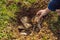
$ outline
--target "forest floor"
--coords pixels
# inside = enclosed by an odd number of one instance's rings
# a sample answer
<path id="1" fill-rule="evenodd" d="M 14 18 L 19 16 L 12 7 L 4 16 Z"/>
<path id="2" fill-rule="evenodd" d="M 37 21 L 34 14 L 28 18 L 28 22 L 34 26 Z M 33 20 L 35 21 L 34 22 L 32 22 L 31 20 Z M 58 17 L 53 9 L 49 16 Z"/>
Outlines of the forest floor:
<path id="1" fill-rule="evenodd" d="M 55 28 L 52 26 L 48 24 L 48 22 L 47 22 L 48 20 L 45 19 L 45 21 L 43 21 L 43 23 L 42 23 L 42 27 L 39 32 L 36 32 L 36 30 L 34 31 L 33 30 L 29 30 L 25 32 L 29 33 L 29 34 L 27 34 L 27 35 L 25 34 L 25 35 L 23 35 L 21 34 L 22 32 L 18 29 L 19 26 L 18 27 L 14 25 L 13 26 L 11 26 L 12 24 L 10 25 L 11 27 L 8 30 L 11 28 L 11 33 L 12 33 L 11 40 L 60 40 L 60 28 L 59 29 L 58 28 Z M 60 26 L 60 24 L 56 22 L 56 23 L 53 24 L 57 26 Z M 49 18 L 49 17 L 48 17 Z M 52 28 L 51 28 L 52 27 Z M 38 29 L 37 29 L 38 30 Z M 30 31 L 30 32 L 29 32 Z"/>
<path id="2" fill-rule="evenodd" d="M 46 16 L 45 18 L 41 19 L 42 21 L 38 21 L 37 23 L 34 21 L 36 17 L 35 17 L 35 13 L 37 13 L 38 10 L 43 9 L 47 7 L 49 0 L 47 0 L 45 1 L 45 0 L 39 0 L 38 1 L 36 0 L 36 3 L 35 0 L 31 0 L 29 1 L 29 0 L 21 0 L 21 1 L 20 0 L 8 0 L 7 2 L 6 0 L 1 0 L 2 10 L 0 10 L 2 12 L 0 15 L 3 18 L 0 18 L 0 19 L 3 19 L 3 20 L 0 20 L 0 22 L 1 24 L 0 25 L 1 27 L 0 27 L 0 40 L 60 40 L 60 20 L 58 20 L 58 17 L 57 14 L 55 14 L 55 12 L 52 12 Z M 7 20 L 5 21 L 5 19 L 10 19 L 7 21 Z M 5 15 L 7 12 L 8 16 Z M 40 18 L 37 18 L 36 21 Z M 38 23 L 40 26 L 38 27 Z M 22 32 L 23 34 L 21 34 Z M 14 16 L 14 15 L 16 15 Z M 15 19 L 15 18 L 17 18 Z M 4 26 L 2 27 L 2 26 Z M 6 4 L 5 3 L 6 3 Z M 2 4 L 3 4 L 3 5 Z M 18 9 L 18 10 L 17 10 Z M 11 11 L 11 12 L 10 12 Z M 4 14 L 4 15 L 3 14 Z M 4 25 L 3 24 L 4 24 Z M 2 25 L 2 26 L 1 26 Z M 6 25 L 7 25 L 7 26 Z M 6 26 L 6 27 L 5 26 Z M 24 33 L 23 32 L 24 32 Z"/>
<path id="3" fill-rule="evenodd" d="M 60 34 L 59 34 L 56 32 L 54 32 L 50 29 L 49 28 L 47 24 L 45 23 L 43 24 L 46 25 L 42 27 L 39 32 L 33 32 L 33 31 L 28 35 L 22 35 L 21 32 L 20 33 L 17 27 L 13 28 L 12 26 L 13 29 L 12 30 L 12 36 L 11 40 L 60 40 Z M 28 30 L 27 32 L 29 32 Z M 60 32 L 60 31 L 59 30 L 59 32 Z"/>

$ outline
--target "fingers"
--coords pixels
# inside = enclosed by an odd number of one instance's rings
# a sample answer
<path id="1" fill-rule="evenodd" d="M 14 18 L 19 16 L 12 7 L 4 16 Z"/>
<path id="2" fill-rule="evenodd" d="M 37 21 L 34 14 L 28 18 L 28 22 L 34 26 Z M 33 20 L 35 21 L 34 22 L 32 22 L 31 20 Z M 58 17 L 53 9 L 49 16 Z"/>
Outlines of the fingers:
<path id="1" fill-rule="evenodd" d="M 42 15 L 40 15 L 39 18 L 40 19 L 44 16 Z"/>
<path id="2" fill-rule="evenodd" d="M 40 15 L 41 13 L 41 11 L 39 11 L 38 10 L 37 15 Z"/>
<path id="3" fill-rule="evenodd" d="M 37 16 L 39 17 L 40 20 L 45 14 L 45 10 L 41 10 L 37 12 Z"/>
<path id="4" fill-rule="evenodd" d="M 43 15 L 42 14 L 42 10 L 41 10 L 39 11 L 38 11 L 36 15 L 40 18 L 38 19 L 41 19 Z"/>

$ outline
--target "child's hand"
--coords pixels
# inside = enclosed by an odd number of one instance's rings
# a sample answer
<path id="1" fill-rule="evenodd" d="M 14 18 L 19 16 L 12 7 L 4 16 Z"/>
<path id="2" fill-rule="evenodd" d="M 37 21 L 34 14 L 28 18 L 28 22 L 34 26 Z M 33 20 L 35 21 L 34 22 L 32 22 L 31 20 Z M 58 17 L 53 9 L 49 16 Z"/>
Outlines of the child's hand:
<path id="1" fill-rule="evenodd" d="M 40 18 L 41 18 L 50 12 L 52 10 L 50 10 L 47 8 L 43 10 L 39 10 L 37 13 L 37 14 L 39 17 Z"/>
<path id="2" fill-rule="evenodd" d="M 43 10 L 39 10 L 37 13 L 37 14 L 39 17 L 40 18 L 41 18 L 47 14 L 46 10 L 45 9 Z"/>

